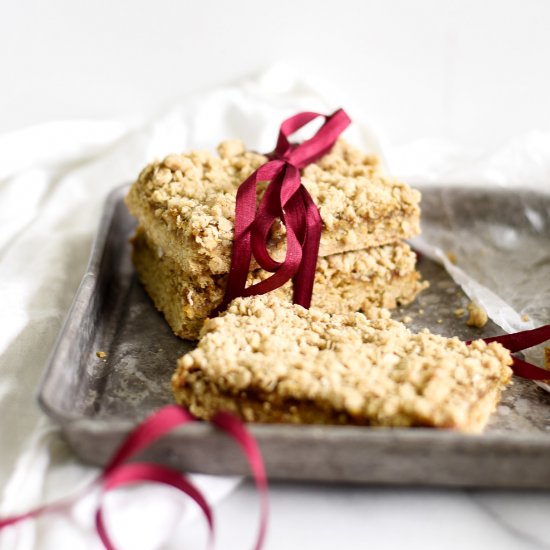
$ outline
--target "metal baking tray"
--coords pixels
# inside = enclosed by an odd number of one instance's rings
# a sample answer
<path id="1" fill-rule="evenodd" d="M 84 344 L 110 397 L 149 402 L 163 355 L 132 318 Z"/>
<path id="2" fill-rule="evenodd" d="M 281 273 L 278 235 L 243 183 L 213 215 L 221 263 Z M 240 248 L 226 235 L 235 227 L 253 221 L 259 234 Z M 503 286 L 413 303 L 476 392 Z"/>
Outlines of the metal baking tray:
<path id="1" fill-rule="evenodd" d="M 38 395 L 40 406 L 60 427 L 71 448 L 85 462 L 103 466 L 128 432 L 151 411 L 171 402 L 170 379 L 177 358 L 194 345 L 175 337 L 136 279 L 131 262 L 129 239 L 136 225 L 123 204 L 126 186 L 114 190 L 108 197 L 88 267 L 45 370 Z M 444 486 L 550 488 L 550 395 L 529 381 L 517 379 L 504 397 L 484 434 L 478 436 L 425 428 L 389 429 L 344 426 L 250 425 L 250 430 L 259 442 L 270 478 L 277 479 L 361 483 Z M 248 474 L 247 465 L 232 441 L 206 423 L 196 423 L 174 431 L 147 453 L 147 457 L 188 471 L 215 474 Z M 408 314 L 414 318 L 412 329 L 426 327 L 438 333 L 469 339 L 503 332 L 490 322 L 482 330 L 469 328 L 451 312 L 466 303 L 466 297 L 440 266 L 423 257 L 418 266 L 431 285 L 414 304 L 396 313 L 396 319 Z M 455 211 L 458 220 L 463 208 L 481 218 L 491 211 L 507 223 L 515 224 L 518 192 L 441 188 L 423 190 L 423 222 L 436 227 L 442 212 L 442 196 Z M 522 202 L 547 217 L 550 210 L 550 196 L 520 192 Z M 97 356 L 98 351 L 106 352 L 104 360 Z"/>

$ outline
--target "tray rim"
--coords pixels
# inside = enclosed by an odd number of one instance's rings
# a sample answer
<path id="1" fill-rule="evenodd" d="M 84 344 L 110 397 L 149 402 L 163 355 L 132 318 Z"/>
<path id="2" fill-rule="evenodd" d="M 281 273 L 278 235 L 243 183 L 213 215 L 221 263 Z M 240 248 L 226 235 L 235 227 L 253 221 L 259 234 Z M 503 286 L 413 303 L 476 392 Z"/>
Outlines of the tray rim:
<path id="1" fill-rule="evenodd" d="M 130 432 L 138 423 L 141 418 L 133 420 L 120 417 L 95 418 L 80 414 L 70 413 L 55 406 L 52 401 L 48 385 L 53 374 L 62 362 L 58 360 L 70 343 L 65 341 L 66 328 L 78 313 L 78 304 L 89 301 L 96 287 L 99 270 L 117 206 L 129 187 L 129 182 L 112 189 L 104 200 L 102 212 L 92 243 L 89 260 L 81 281 L 48 358 L 36 391 L 36 399 L 41 410 L 64 430 L 68 427 L 85 430 L 98 435 L 104 433 L 124 435 Z M 550 455 L 550 431 L 548 435 L 538 432 L 517 433 L 509 432 L 499 432 L 475 434 L 466 434 L 455 431 L 420 427 L 408 428 L 384 428 L 356 426 L 270 424 L 247 423 L 247 427 L 259 441 L 278 437 L 308 439 L 317 439 L 325 433 L 344 438 L 357 438 L 367 441 L 371 440 L 417 442 L 423 441 L 428 444 L 455 444 L 459 447 L 466 449 L 473 445 L 491 448 L 517 446 L 527 449 L 535 447 Z M 449 184 L 428 182 L 424 185 L 414 185 L 419 191 L 459 191 L 469 194 L 478 193 L 496 195 L 516 192 L 549 200 L 550 194 L 541 191 L 516 187 L 506 188 L 499 187 L 487 188 L 472 186 L 462 186 L 454 182 Z M 190 438 L 200 437 L 217 430 L 207 422 L 197 422 L 174 431 L 175 435 L 184 433 Z"/>
<path id="2" fill-rule="evenodd" d="M 104 199 L 102 211 L 92 242 L 89 258 L 83 276 L 59 331 L 58 335 L 46 362 L 43 372 L 36 390 L 36 399 L 41 410 L 52 419 L 62 425 L 68 420 L 73 421 L 86 418 L 86 416 L 65 414 L 57 408 L 49 398 L 48 391 L 48 384 L 58 363 L 57 357 L 62 354 L 66 345 L 64 338 L 66 330 L 74 316 L 78 314 L 78 304 L 82 302 L 88 302 L 97 284 L 97 276 L 105 248 L 117 204 L 129 184 L 123 184 L 110 191 Z"/>

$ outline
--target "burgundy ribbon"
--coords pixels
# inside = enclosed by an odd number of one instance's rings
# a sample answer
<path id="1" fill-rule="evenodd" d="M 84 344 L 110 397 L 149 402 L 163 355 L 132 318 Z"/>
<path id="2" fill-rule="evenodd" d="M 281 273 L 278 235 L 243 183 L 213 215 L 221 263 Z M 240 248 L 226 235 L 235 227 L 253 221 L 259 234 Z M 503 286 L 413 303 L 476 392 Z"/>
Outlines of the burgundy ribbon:
<path id="1" fill-rule="evenodd" d="M 550 340 L 550 325 L 546 325 L 538 328 L 484 339 L 485 343 L 498 342 L 512 353 L 526 349 Z M 512 355 L 513 359 L 512 369 L 515 375 L 532 380 L 550 380 L 550 371 L 536 366 Z M 468 341 L 467 345 L 473 341 Z"/>
<path id="2" fill-rule="evenodd" d="M 322 226 L 320 214 L 308 191 L 301 183 L 300 170 L 319 159 L 331 149 L 338 137 L 351 122 L 344 110 L 340 109 L 328 116 L 312 112 L 305 112 L 294 115 L 282 123 L 276 147 L 269 160 L 244 181 L 239 187 L 236 198 L 234 238 L 231 263 L 224 299 L 217 312 L 223 310 L 234 298 L 268 293 L 293 279 L 293 301 L 306 308 L 310 306 Z M 272 259 L 267 248 L 270 231 L 277 218 L 286 226 L 286 254 L 283 263 Z M 292 144 L 288 137 L 319 116 L 325 118 L 325 122 L 313 137 L 300 144 Z M 263 270 L 274 273 L 270 277 L 246 288 L 247 277 L 253 256 Z M 256 210 L 257 182 L 269 182 L 259 205 Z"/>
<path id="3" fill-rule="evenodd" d="M 45 505 L 25 513 L 0 520 L 0 529 L 30 518 L 34 518 L 42 514 L 60 511 L 72 504 L 85 493 L 89 491 L 99 482 L 103 488 L 102 497 L 109 491 L 121 486 L 146 481 L 164 484 L 178 489 L 195 501 L 205 516 L 209 530 L 208 548 L 212 548 L 214 539 L 214 523 L 211 509 L 200 491 L 178 471 L 167 466 L 145 462 L 126 462 L 132 458 L 169 432 L 178 427 L 195 421 L 194 417 L 183 407 L 175 405 L 168 405 L 146 419 L 126 438 L 102 473 L 99 479 L 72 498 Z M 254 439 L 249 433 L 241 421 L 229 413 L 219 412 L 210 420 L 214 425 L 229 434 L 240 446 L 247 459 L 260 494 L 261 506 L 260 526 L 254 549 L 258 550 L 262 547 L 266 534 L 268 515 L 268 496 L 267 479 L 260 451 Z M 105 526 L 101 499 L 96 510 L 96 529 L 101 540 L 107 550 L 115 550 Z"/>

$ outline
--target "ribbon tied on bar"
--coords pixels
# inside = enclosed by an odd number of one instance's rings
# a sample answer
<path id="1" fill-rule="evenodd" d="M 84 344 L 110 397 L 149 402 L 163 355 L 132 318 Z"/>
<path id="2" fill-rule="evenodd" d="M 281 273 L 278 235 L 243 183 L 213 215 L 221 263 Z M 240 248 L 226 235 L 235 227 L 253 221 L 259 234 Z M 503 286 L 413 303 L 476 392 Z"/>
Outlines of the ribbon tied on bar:
<path id="1" fill-rule="evenodd" d="M 270 160 L 251 175 L 239 186 L 236 197 L 234 239 L 231 263 L 224 299 L 217 312 L 224 310 L 234 298 L 268 293 L 293 279 L 293 302 L 306 308 L 310 306 L 322 227 L 322 221 L 317 207 L 307 190 L 301 182 L 300 170 L 328 153 L 341 133 L 347 128 L 351 121 L 343 109 L 339 110 L 328 116 L 312 112 L 303 112 L 290 117 L 282 123 L 275 151 L 268 155 Z M 278 218 L 286 227 L 286 254 L 283 262 L 274 261 L 268 250 L 268 242 L 271 228 Z M 325 117 L 325 122 L 313 137 L 299 144 L 294 144 L 289 141 L 290 136 L 318 117 Z M 246 287 L 252 256 L 260 267 L 274 274 L 262 281 Z M 257 182 L 269 182 L 257 209 Z"/>

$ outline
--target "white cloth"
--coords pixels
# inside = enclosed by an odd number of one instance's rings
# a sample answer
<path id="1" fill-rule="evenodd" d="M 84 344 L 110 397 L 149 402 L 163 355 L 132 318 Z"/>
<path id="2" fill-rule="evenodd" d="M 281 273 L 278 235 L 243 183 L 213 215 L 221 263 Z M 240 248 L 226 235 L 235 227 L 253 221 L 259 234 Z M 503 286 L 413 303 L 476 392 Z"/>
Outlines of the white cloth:
<path id="1" fill-rule="evenodd" d="M 11 514 L 66 495 L 97 475 L 99 470 L 79 464 L 63 442 L 56 427 L 39 412 L 35 402 L 35 393 L 44 365 L 84 271 L 104 199 L 113 187 L 132 180 L 146 163 L 169 152 L 214 146 L 224 138 L 239 137 L 255 150 L 272 150 L 281 120 L 302 109 L 329 112 L 339 106 L 334 97 L 321 96 L 316 85 L 278 66 L 252 79 L 182 99 L 168 111 L 159 114 L 153 121 L 130 127 L 121 122 L 57 122 L 0 136 L 0 391 L 1 452 L 0 457 L 0 516 Z M 113 535 L 122 547 L 135 549 L 178 548 L 187 521 L 197 511 L 164 488 L 142 487 L 112 495 L 119 505 Z M 93 528 L 92 511 L 96 495 L 91 495 L 73 509 L 70 516 L 48 515 L 36 521 L 28 521 L 0 533 L 0 550 L 101 548 Z M 476 166 L 473 158 L 445 143 L 424 141 L 397 150 L 385 149 L 387 161 L 395 173 L 426 181 L 450 180 L 452 175 L 464 182 L 491 175 L 491 162 Z M 518 159 L 522 151 L 539 154 L 538 171 L 530 179 L 531 183 L 548 187 L 550 168 L 549 136 L 531 136 L 499 154 Z M 235 488 L 238 479 L 196 476 L 211 502 L 218 500 Z M 382 153 L 366 126 L 356 120 L 346 137 L 377 153 Z M 142 525 L 146 517 L 150 527 L 145 531 L 131 526 Z"/>

